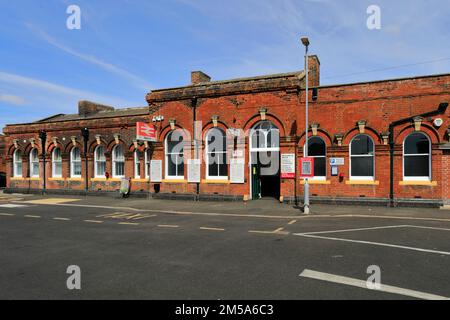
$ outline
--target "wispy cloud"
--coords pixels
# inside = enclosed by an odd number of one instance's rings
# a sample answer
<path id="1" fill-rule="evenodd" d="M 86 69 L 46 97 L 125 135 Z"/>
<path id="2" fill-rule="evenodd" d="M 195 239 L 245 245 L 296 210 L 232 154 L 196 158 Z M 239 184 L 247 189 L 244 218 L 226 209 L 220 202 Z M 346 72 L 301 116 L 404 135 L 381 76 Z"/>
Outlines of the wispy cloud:
<path id="1" fill-rule="evenodd" d="M 1 94 L 0 92 L 0 101 L 3 102 L 14 105 L 24 105 L 26 102 L 27 101 L 23 98 L 15 95 L 5 94 Z"/>
<path id="2" fill-rule="evenodd" d="M 111 73 L 128 80 L 136 86 L 141 89 L 148 90 L 154 87 L 144 79 L 124 69 L 110 63 L 104 61 L 92 55 L 82 53 L 65 45 L 53 37 L 43 30 L 29 22 L 26 22 L 25 24 L 27 28 L 34 32 L 37 36 L 49 44 L 65 52 L 82 60 L 92 64 L 101 68 Z"/>

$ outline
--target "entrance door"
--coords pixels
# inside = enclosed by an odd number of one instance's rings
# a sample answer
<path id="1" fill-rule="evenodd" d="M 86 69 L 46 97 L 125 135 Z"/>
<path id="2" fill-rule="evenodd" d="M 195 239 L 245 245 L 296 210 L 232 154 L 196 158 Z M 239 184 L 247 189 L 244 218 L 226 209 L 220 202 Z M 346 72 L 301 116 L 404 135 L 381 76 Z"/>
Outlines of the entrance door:
<path id="1" fill-rule="evenodd" d="M 280 163 L 279 146 L 279 130 L 271 121 L 259 121 L 252 129 L 250 135 L 250 152 L 251 170 L 250 174 L 252 199 L 259 199 L 263 197 L 268 197 L 279 198 L 280 192 L 280 172 L 279 167 Z"/>

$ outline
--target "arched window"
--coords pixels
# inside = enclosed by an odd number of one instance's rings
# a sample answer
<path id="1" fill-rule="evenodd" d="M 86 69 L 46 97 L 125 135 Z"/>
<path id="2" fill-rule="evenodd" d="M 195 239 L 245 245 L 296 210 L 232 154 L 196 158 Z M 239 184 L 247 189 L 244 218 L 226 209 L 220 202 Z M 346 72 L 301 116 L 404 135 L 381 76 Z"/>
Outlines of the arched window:
<path id="1" fill-rule="evenodd" d="M 61 178 L 62 176 L 62 162 L 61 149 L 59 148 L 55 148 L 52 153 L 52 177 L 57 178 Z"/>
<path id="2" fill-rule="evenodd" d="M 16 177 L 22 177 L 22 153 L 20 150 L 16 150 L 14 151 L 13 160 L 13 176 Z"/>
<path id="3" fill-rule="evenodd" d="M 150 178 L 150 173 L 151 155 L 151 151 L 150 149 L 146 149 L 145 152 L 145 156 L 144 154 L 145 160 L 145 178 L 148 179 Z"/>
<path id="4" fill-rule="evenodd" d="M 116 145 L 113 149 L 112 157 L 113 171 L 113 177 L 116 178 L 121 178 L 125 176 L 125 171 L 124 173 L 125 165 L 125 159 L 123 149 L 124 148 L 120 145 Z"/>
<path id="5" fill-rule="evenodd" d="M 33 148 L 30 152 L 30 177 L 39 177 L 39 163 L 38 152 L 36 148 Z"/>
<path id="6" fill-rule="evenodd" d="M 140 154 L 139 150 L 135 150 L 134 153 L 134 173 L 135 179 L 140 179 L 140 168 L 141 168 L 140 164 L 141 152 Z"/>
<path id="7" fill-rule="evenodd" d="M 256 126 L 252 128 L 251 133 L 251 147 L 254 149 L 259 149 L 266 150 L 275 149 L 279 148 L 279 130 L 272 122 L 268 121 L 260 121 Z"/>
<path id="8" fill-rule="evenodd" d="M 312 179 L 325 180 L 326 178 L 326 145 L 322 138 L 318 137 L 310 137 L 308 140 L 308 156 L 314 158 L 314 178 Z"/>
<path id="9" fill-rule="evenodd" d="M 178 130 L 169 133 L 167 137 L 165 143 L 165 153 L 166 151 L 165 160 L 165 173 L 167 179 L 184 179 L 184 173 L 183 142 L 183 138 L 182 133 Z"/>
<path id="10" fill-rule="evenodd" d="M 206 137 L 206 179 L 228 179 L 227 151 L 227 145 L 226 136 L 225 132 L 221 129 L 217 128 L 213 128 L 208 131 Z"/>
<path id="11" fill-rule="evenodd" d="M 406 137 L 404 141 L 403 153 L 403 166 L 404 180 L 424 180 L 428 181 L 431 180 L 431 144 L 428 136 L 423 133 L 415 132 Z"/>
<path id="12" fill-rule="evenodd" d="M 74 178 L 81 178 L 82 173 L 81 170 L 81 155 L 80 150 L 78 147 L 74 147 L 71 151 L 70 160 L 70 167 L 71 177 Z"/>
<path id="13" fill-rule="evenodd" d="M 374 180 L 374 143 L 371 137 L 363 134 L 359 134 L 353 138 L 350 144 L 350 180 Z"/>
<path id="14" fill-rule="evenodd" d="M 95 171 L 94 174 L 96 178 L 103 178 L 105 177 L 106 169 L 106 164 L 105 149 L 103 146 L 99 145 L 95 150 L 94 155 L 95 166 L 94 167 Z"/>

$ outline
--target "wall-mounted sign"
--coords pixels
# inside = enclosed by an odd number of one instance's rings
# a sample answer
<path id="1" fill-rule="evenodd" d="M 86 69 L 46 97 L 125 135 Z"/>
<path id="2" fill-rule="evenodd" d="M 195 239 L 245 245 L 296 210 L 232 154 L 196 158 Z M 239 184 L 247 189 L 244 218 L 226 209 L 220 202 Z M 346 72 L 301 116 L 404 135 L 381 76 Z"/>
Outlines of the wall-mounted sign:
<path id="1" fill-rule="evenodd" d="M 281 154 L 281 178 L 284 179 L 294 179 L 295 177 L 295 154 Z"/>
<path id="2" fill-rule="evenodd" d="M 156 136 L 156 129 L 153 125 L 142 122 L 137 122 L 136 125 L 136 139 L 142 141 L 146 141 L 155 142 L 157 141 Z"/>
<path id="3" fill-rule="evenodd" d="M 300 177 L 303 178 L 310 178 L 314 177 L 314 158 L 310 157 L 302 157 L 304 158 L 300 158 Z"/>
<path id="4" fill-rule="evenodd" d="M 191 183 L 200 183 L 200 179 L 201 179 L 200 175 L 201 171 L 201 164 L 200 159 L 188 159 L 188 182 Z"/>
<path id="5" fill-rule="evenodd" d="M 343 158 L 330 158 L 330 165 L 333 166 L 343 166 L 345 163 L 345 159 Z"/>
<path id="6" fill-rule="evenodd" d="M 244 169 L 245 171 L 245 160 L 242 158 L 234 158 L 230 159 L 230 182 L 236 184 L 241 184 L 245 182 L 244 175 L 245 177 Z"/>
<path id="7" fill-rule="evenodd" d="M 151 182 L 161 182 L 162 180 L 162 160 L 151 160 L 150 165 L 150 176 Z"/>

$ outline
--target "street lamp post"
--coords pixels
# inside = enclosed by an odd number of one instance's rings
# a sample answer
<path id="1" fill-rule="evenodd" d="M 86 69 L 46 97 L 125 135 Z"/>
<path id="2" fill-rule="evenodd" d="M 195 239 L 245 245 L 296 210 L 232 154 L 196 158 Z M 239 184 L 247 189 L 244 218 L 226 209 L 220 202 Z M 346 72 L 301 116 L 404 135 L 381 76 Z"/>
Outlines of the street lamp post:
<path id="1" fill-rule="evenodd" d="M 310 44 L 308 37 L 302 37 L 301 40 L 302 43 L 305 47 L 305 71 L 306 75 L 305 96 L 306 105 L 305 108 L 305 141 L 304 156 L 308 158 L 308 133 L 309 129 L 308 108 L 308 100 L 309 78 L 308 53 L 309 44 Z M 305 178 L 304 189 L 304 214 L 309 214 L 310 212 L 309 189 L 309 185 L 308 178 Z"/>

